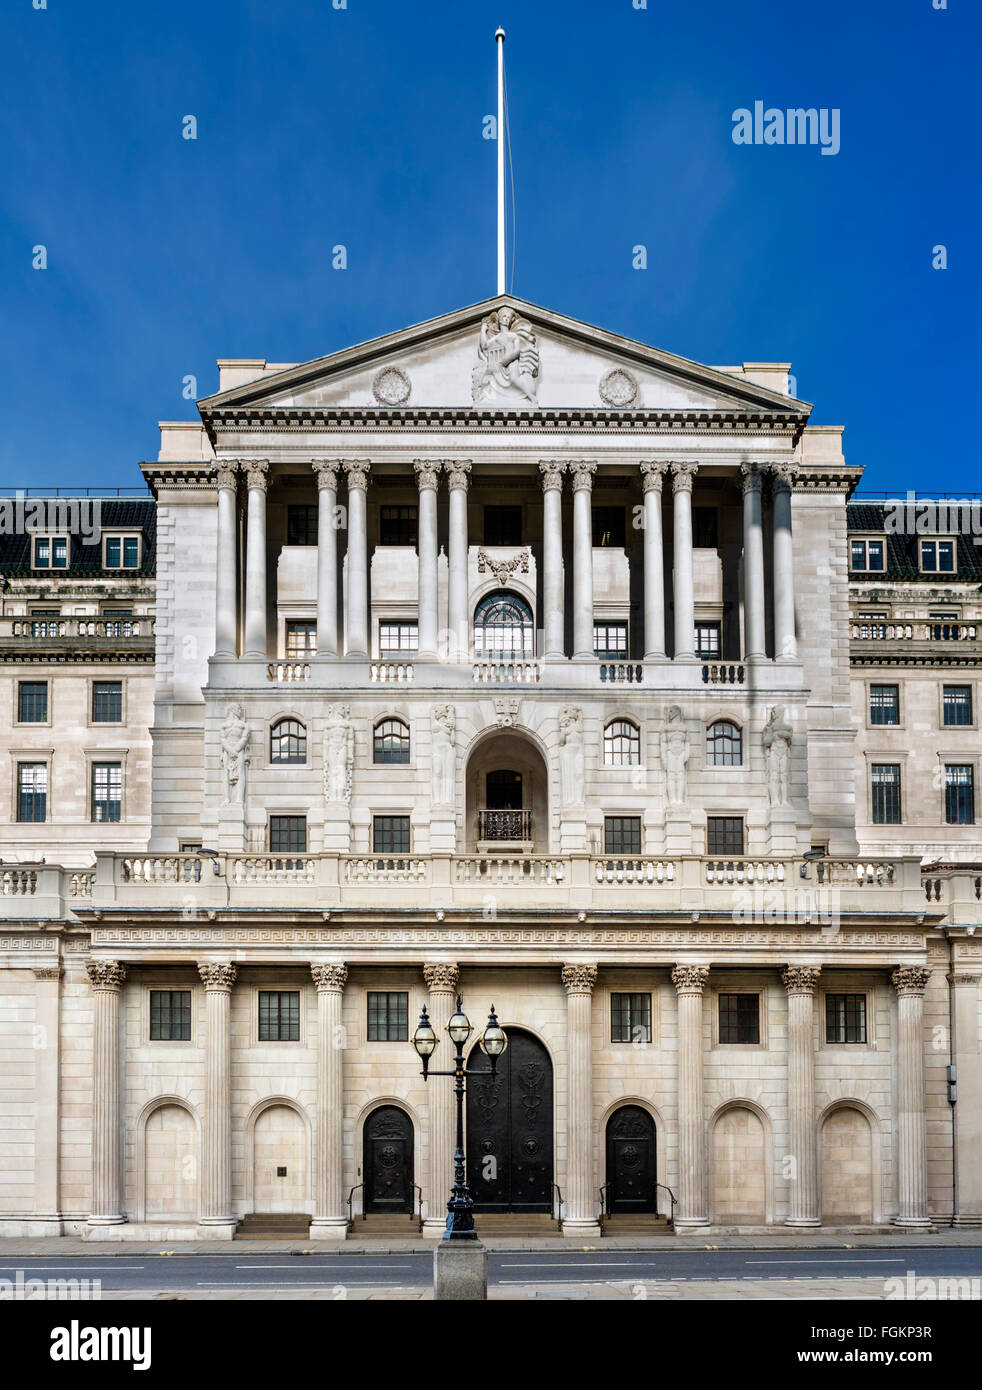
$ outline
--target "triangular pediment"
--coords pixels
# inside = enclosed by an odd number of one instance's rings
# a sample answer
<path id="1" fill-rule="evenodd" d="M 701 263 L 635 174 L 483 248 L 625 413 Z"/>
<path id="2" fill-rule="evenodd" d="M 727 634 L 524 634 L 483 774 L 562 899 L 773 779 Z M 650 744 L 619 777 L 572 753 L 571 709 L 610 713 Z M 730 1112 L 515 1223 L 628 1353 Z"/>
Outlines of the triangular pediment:
<path id="1" fill-rule="evenodd" d="M 809 413 L 809 404 L 718 368 L 705 366 L 509 296 L 501 296 L 312 361 L 262 374 L 199 402 L 202 414 L 237 409 L 432 409 L 712 411 Z"/>

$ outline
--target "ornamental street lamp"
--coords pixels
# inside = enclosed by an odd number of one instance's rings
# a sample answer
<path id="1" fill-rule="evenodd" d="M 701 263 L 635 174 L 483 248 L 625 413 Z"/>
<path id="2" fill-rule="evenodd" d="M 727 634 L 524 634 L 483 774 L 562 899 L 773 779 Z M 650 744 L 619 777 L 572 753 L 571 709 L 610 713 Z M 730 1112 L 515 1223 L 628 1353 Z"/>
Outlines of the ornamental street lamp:
<path id="1" fill-rule="evenodd" d="M 443 1239 L 450 1241 L 477 1241 L 473 1217 L 473 1201 L 467 1186 L 463 1131 L 463 1104 L 465 1092 L 465 1078 L 474 1075 L 488 1076 L 487 1072 L 476 1072 L 465 1068 L 463 1049 L 472 1031 L 472 1025 L 463 1011 L 462 998 L 458 994 L 455 1011 L 447 1025 L 447 1031 L 456 1048 L 454 1070 L 430 1072 L 429 1061 L 439 1042 L 424 1006 L 412 1043 L 422 1061 L 424 1081 L 431 1075 L 454 1077 L 456 1102 L 456 1148 L 454 1156 L 454 1184 L 448 1204 L 448 1218 Z M 507 1047 L 507 1036 L 498 1021 L 492 1004 L 487 1025 L 479 1040 L 479 1048 L 490 1059 L 490 1076 L 495 1078 L 497 1061 Z"/>

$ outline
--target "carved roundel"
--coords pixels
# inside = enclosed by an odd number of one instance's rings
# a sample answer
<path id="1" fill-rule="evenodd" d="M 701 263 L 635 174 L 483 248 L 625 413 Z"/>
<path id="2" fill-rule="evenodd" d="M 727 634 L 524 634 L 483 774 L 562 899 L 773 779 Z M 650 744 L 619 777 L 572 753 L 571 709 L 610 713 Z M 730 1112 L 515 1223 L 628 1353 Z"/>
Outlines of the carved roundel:
<path id="1" fill-rule="evenodd" d="M 402 405 L 409 401 L 411 390 L 411 382 L 409 377 L 401 368 L 390 366 L 382 369 L 377 373 L 373 381 L 373 392 L 378 402 L 389 405 Z"/>
<path id="2" fill-rule="evenodd" d="M 602 401 L 607 405 L 614 407 L 627 407 L 635 404 L 639 396 L 639 381 L 628 369 L 617 367 L 605 374 L 599 384 L 599 393 Z"/>

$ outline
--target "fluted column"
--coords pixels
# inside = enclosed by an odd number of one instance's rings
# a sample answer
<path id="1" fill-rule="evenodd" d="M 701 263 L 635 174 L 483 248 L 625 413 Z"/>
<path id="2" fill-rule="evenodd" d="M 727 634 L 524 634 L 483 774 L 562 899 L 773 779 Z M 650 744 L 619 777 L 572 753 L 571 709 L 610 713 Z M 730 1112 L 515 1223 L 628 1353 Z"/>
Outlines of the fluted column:
<path id="1" fill-rule="evenodd" d="M 238 967 L 229 962 L 199 962 L 198 969 L 205 989 L 206 1007 L 205 1051 L 205 1103 L 203 1121 L 202 1179 L 199 1223 L 212 1229 L 226 1227 L 230 1236 L 235 1226 L 231 1197 L 230 998 Z"/>
<path id="2" fill-rule="evenodd" d="M 693 462 L 672 462 L 673 495 L 674 617 L 674 659 L 695 660 L 693 553 L 692 515 L 691 496 L 697 464 Z"/>
<path id="3" fill-rule="evenodd" d="M 565 659 L 564 589 L 562 543 L 562 486 L 566 463 L 543 459 L 538 466 L 542 475 L 543 501 L 543 659 L 548 660 Z"/>
<path id="4" fill-rule="evenodd" d="M 703 992 L 709 976 L 709 967 L 679 964 L 673 968 L 672 979 L 677 991 L 678 1015 L 679 1191 L 675 1225 L 678 1230 L 708 1225 L 705 1198 L 705 1129 L 703 1063 Z"/>
<path id="5" fill-rule="evenodd" d="M 595 656 L 593 595 L 592 526 L 592 485 L 597 466 L 595 462 L 577 461 L 568 465 L 572 477 L 573 499 L 573 636 L 574 646 L 573 659 L 592 660 Z"/>
<path id="6" fill-rule="evenodd" d="M 342 1018 L 343 993 L 348 975 L 344 962 L 317 962 L 311 964 L 311 972 L 317 991 L 318 1007 L 317 1078 L 317 1162 L 314 1201 L 315 1214 L 309 1232 L 311 1238 L 344 1239 L 347 1234 L 347 1214 L 343 1184 L 343 1074 L 344 1034 Z"/>
<path id="7" fill-rule="evenodd" d="M 120 1150 L 119 1077 L 119 996 L 126 974 L 126 965 L 116 960 L 93 960 L 88 963 L 87 970 L 93 993 L 92 1168 L 89 1226 L 105 1226 L 123 1223 Z"/>
<path id="8" fill-rule="evenodd" d="M 266 532 L 266 493 L 269 464 L 263 460 L 250 460 L 244 464 L 248 489 L 245 613 L 245 656 L 266 658 L 267 653 Z"/>
<path id="9" fill-rule="evenodd" d="M 429 1105 L 429 1183 L 427 1201 L 427 1214 L 422 1232 L 426 1238 L 440 1238 L 446 1227 L 449 1199 L 454 1180 L 455 1122 L 455 1099 L 452 1085 L 438 1082 L 429 1087 L 427 1098 Z M 453 1012 L 459 981 L 459 970 L 456 963 L 434 962 L 423 966 L 423 974 L 429 993 L 428 1012 L 432 1025 L 441 1044 L 434 1059 L 434 1065 L 442 1069 L 450 1066 L 449 1053 L 441 1061 L 440 1052 L 446 1052 L 447 1044 L 446 1026 Z"/>
<path id="10" fill-rule="evenodd" d="M 778 659 L 794 660 L 797 656 L 795 624 L 795 599 L 792 530 L 792 488 L 799 469 L 795 464 L 772 465 L 773 513 L 773 554 L 775 654 Z"/>
<path id="11" fill-rule="evenodd" d="M 469 653 L 468 570 L 468 490 L 472 465 L 469 460 L 450 460 L 445 462 L 449 488 L 448 623 L 449 632 L 448 653 L 451 659 L 466 661 Z"/>
<path id="12" fill-rule="evenodd" d="M 665 657 L 664 565 L 662 521 L 662 494 L 663 480 L 668 464 L 648 461 L 640 463 L 644 501 L 644 655 L 646 660 Z"/>
<path id="13" fill-rule="evenodd" d="M 572 962 L 562 965 L 562 979 L 567 996 L 568 1093 L 567 1098 L 567 1189 L 563 1211 L 563 1235 L 573 1238 L 599 1234 L 598 1211 L 599 1207 L 598 1188 L 593 1160 L 594 1131 L 592 1075 L 592 993 L 597 977 L 597 965 L 591 962 Z"/>
<path id="14" fill-rule="evenodd" d="M 820 1226 L 817 1173 L 817 1153 L 818 1137 L 815 1104 L 815 1064 L 814 993 L 820 974 L 820 967 L 789 965 L 783 971 L 782 978 L 788 996 L 788 1097 L 791 1170 L 788 1214 L 785 1224 L 794 1227 Z"/>
<path id="15" fill-rule="evenodd" d="M 765 656 L 765 592 L 762 520 L 762 474 L 758 464 L 750 462 L 741 465 L 743 496 L 744 600 L 744 657 L 748 660 L 759 660 Z"/>
<path id="16" fill-rule="evenodd" d="M 437 490 L 441 463 L 428 460 L 416 460 L 413 465 L 417 476 L 418 500 L 418 660 L 435 660 L 437 656 L 438 628 L 438 577 Z"/>
<path id="17" fill-rule="evenodd" d="M 217 487 L 216 589 L 216 656 L 234 657 L 237 653 L 237 524 L 236 511 L 238 464 L 232 461 L 220 463 L 216 469 Z"/>
<path id="18" fill-rule="evenodd" d="M 337 606 L 337 475 L 340 464 L 338 460 L 317 460 L 312 466 L 317 479 L 318 495 L 317 612 L 317 627 L 316 644 L 318 657 L 338 657 Z"/>
<path id="19" fill-rule="evenodd" d="M 367 658 L 369 647 L 368 552 L 367 533 L 366 497 L 370 464 L 365 460 L 344 460 L 343 466 L 347 476 L 348 491 L 347 510 L 348 534 L 346 588 L 346 656 Z"/>
<path id="20" fill-rule="evenodd" d="M 892 981 L 898 998 L 898 1062 L 897 1066 L 898 1126 L 898 1209 L 896 1225 L 913 1228 L 930 1226 L 927 1210 L 926 1127 L 924 1102 L 923 1015 L 924 990 L 932 972 L 925 967 L 903 966 L 893 970 Z"/>

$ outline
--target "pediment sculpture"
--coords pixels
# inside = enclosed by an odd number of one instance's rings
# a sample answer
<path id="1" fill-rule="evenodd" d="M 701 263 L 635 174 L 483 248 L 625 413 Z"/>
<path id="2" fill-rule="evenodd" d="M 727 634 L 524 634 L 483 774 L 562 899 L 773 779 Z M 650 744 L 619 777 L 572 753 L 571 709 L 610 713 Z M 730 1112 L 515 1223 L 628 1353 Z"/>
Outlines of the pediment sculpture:
<path id="1" fill-rule="evenodd" d="M 482 322 L 477 352 L 478 360 L 472 371 L 472 396 L 474 401 L 514 399 L 537 405 L 539 369 L 539 349 L 532 325 L 509 307 L 505 306 L 489 314 Z"/>

